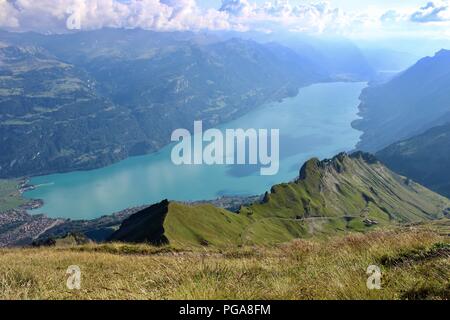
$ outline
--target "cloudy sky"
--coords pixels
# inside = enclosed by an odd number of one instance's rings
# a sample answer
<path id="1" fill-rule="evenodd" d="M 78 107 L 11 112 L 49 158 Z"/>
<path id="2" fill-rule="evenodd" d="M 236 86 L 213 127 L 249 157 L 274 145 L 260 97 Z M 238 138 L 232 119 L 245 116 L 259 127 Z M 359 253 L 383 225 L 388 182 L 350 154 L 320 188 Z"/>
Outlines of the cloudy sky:
<path id="1" fill-rule="evenodd" d="M 450 39 L 450 0 L 331 0 L 327 1 L 293 0 L 37 0 L 0 0 L 0 28 L 11 30 L 31 30 L 43 32 L 63 32 L 69 29 L 90 30 L 105 27 L 141 28 L 155 30 L 237 30 L 244 31 L 251 30 L 267 32 L 286 30 L 297 32 L 344 35 L 350 37 L 379 37 L 418 36 Z"/>

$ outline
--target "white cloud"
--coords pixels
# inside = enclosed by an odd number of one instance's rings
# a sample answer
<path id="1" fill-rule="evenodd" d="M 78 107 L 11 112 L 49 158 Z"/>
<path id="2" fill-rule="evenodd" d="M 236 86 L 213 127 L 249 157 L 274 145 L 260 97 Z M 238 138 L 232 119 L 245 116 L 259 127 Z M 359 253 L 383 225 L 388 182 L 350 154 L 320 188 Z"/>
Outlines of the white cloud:
<path id="1" fill-rule="evenodd" d="M 133 28 L 137 27 L 155 30 L 186 30 L 209 29 L 223 29 L 230 28 L 228 21 L 228 14 L 214 10 L 202 10 L 196 5 L 195 0 L 130 0 L 124 1 L 112 0 L 0 0 L 1 11 L 0 16 L 0 26 L 25 30 L 52 31 L 60 31 L 66 28 L 68 18 L 70 22 L 69 26 L 78 26 L 83 30 L 97 29 L 102 27 Z"/>
<path id="2" fill-rule="evenodd" d="M 0 27 L 4 27 L 15 28 L 19 26 L 19 22 L 17 18 L 16 17 L 16 10 L 12 4 L 6 0 L 0 0 Z"/>
<path id="3" fill-rule="evenodd" d="M 382 14 L 380 18 L 381 22 L 391 23 L 394 22 L 398 22 L 403 20 L 404 16 L 395 10 L 389 10 Z"/>
<path id="4" fill-rule="evenodd" d="M 257 8 L 256 4 L 252 4 L 248 2 L 250 1 L 244 0 L 223 0 L 222 5 L 219 11 L 229 13 L 230 15 L 237 16 L 246 17 L 251 15 Z"/>
<path id="5" fill-rule="evenodd" d="M 337 8 L 332 8 L 328 2 L 293 4 L 286 0 L 276 0 L 272 2 L 266 2 L 259 5 L 252 3 L 247 0 L 223 0 L 220 10 L 229 14 L 231 22 L 246 26 L 250 28 L 257 29 L 262 27 L 267 28 L 271 26 L 284 27 L 291 30 L 314 32 L 322 32 L 326 30 L 332 30 L 337 31 L 348 25 L 350 17 L 341 10 Z"/>
<path id="6" fill-rule="evenodd" d="M 342 11 L 336 8 L 332 8 L 327 2 L 320 2 L 312 4 L 292 4 L 286 0 L 269 1 L 262 4 L 257 4 L 248 0 L 224 0 L 220 9 L 201 9 L 194 0 L 38 0 L 0 0 L 0 27 L 4 27 L 23 30 L 52 31 L 60 31 L 70 27 L 79 27 L 86 30 L 108 27 L 142 28 L 156 30 L 170 30 L 229 29 L 240 30 L 284 27 L 293 30 L 316 32 L 322 32 L 329 29 L 337 30 L 349 24 L 349 17 Z"/>
<path id="7" fill-rule="evenodd" d="M 445 22 L 450 21 L 450 1 L 447 0 L 443 1 L 431 1 L 426 4 L 416 11 L 411 15 L 411 21 L 416 22 L 422 23 L 437 22 Z"/>
<path id="8" fill-rule="evenodd" d="M 85 30 L 90 30 L 105 27 L 128 28 L 140 28 L 152 30 L 200 30 L 204 29 L 215 30 L 259 30 L 270 31 L 282 29 L 286 30 L 317 33 L 336 33 L 348 35 L 357 34 L 380 34 L 391 31 L 408 30 L 408 25 L 421 25 L 422 31 L 431 31 L 427 27 L 431 24 L 450 22 L 450 0 L 435 0 L 419 8 L 390 9 L 382 6 L 367 7 L 362 11 L 344 11 L 331 5 L 326 1 L 313 2 L 309 1 L 296 2 L 285 0 L 269 0 L 257 3 L 253 0 L 223 0 L 220 8 L 201 9 L 194 0 L 0 0 L 0 28 L 19 30 L 27 30 L 60 32 L 75 27 Z"/>

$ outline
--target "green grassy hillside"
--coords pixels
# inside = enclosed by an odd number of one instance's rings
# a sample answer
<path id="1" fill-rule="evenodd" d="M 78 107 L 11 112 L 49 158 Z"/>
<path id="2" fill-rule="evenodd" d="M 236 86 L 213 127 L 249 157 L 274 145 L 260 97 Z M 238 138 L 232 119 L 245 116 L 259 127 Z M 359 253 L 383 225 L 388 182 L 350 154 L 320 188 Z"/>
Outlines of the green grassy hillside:
<path id="1" fill-rule="evenodd" d="M 149 242 L 155 244 L 169 243 L 174 246 L 183 247 L 187 245 L 218 246 L 283 243 L 296 238 L 306 238 L 314 236 L 327 236 L 351 231 L 364 232 L 377 227 L 403 223 L 424 221 L 442 218 L 450 211 L 450 201 L 403 177 L 397 175 L 385 167 L 372 156 L 360 152 L 352 155 L 341 154 L 329 160 L 320 161 L 316 159 L 309 160 L 302 168 L 299 177 L 295 182 L 277 185 L 272 188 L 271 192 L 266 194 L 262 202 L 243 207 L 235 213 L 206 204 L 202 205 L 188 205 L 165 200 L 142 211 L 125 220 L 119 230 L 112 235 L 111 240 L 129 242 Z"/>

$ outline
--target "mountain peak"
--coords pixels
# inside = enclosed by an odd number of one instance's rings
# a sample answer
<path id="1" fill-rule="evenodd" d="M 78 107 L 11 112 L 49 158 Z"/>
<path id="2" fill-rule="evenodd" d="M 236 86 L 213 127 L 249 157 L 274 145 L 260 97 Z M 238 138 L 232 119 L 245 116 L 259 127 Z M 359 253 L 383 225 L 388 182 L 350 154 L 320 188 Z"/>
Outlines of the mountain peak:
<path id="1" fill-rule="evenodd" d="M 317 172 L 317 170 L 321 165 L 321 161 L 317 158 L 312 158 L 304 163 L 300 170 L 299 176 L 299 180 L 306 180 L 309 176 L 312 173 Z"/>
<path id="2" fill-rule="evenodd" d="M 316 174 L 321 171 L 325 169 L 332 169 L 339 173 L 343 172 L 349 161 L 354 160 L 361 160 L 369 164 L 375 164 L 379 162 L 377 158 L 372 154 L 360 151 L 358 151 L 351 154 L 345 153 L 347 152 L 342 152 L 330 159 L 325 159 L 321 161 L 317 158 L 313 158 L 309 160 L 301 167 L 298 180 L 307 180 L 312 174 Z"/>
<path id="3" fill-rule="evenodd" d="M 444 49 L 442 49 L 437 52 L 436 51 L 435 57 L 450 57 L 450 50 Z"/>

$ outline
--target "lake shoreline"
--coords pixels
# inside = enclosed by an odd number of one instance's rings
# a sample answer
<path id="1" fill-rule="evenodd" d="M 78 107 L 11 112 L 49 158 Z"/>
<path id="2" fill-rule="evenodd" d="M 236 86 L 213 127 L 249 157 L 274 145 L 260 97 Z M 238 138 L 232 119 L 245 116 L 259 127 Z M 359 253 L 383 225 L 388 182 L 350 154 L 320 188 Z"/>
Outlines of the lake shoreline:
<path id="1" fill-rule="evenodd" d="M 0 226 L 11 225 L 19 225 L 16 227 L 7 228 L 4 232 L 0 234 L 0 247 L 15 247 L 34 246 L 44 242 L 49 239 L 63 238 L 70 234 L 79 234 L 88 235 L 97 242 L 104 242 L 123 221 L 132 215 L 152 205 L 153 204 L 146 204 L 144 205 L 131 207 L 96 218 L 86 219 L 53 218 L 43 214 L 34 215 L 27 212 L 27 208 L 24 206 L 10 210 L 6 212 L 0 212 Z M 259 196 L 243 197 L 222 197 L 212 200 L 207 200 L 191 202 L 179 202 L 188 205 L 195 205 L 208 204 L 228 210 L 233 212 L 237 212 L 241 206 L 257 202 L 263 200 L 263 194 Z M 25 234 L 22 230 L 28 230 Z"/>
<path id="2" fill-rule="evenodd" d="M 170 145 L 153 153 L 141 156 L 134 156 L 100 169 L 85 171 L 75 171 L 31 178 L 30 183 L 35 187 L 25 190 L 24 197 L 31 199 L 43 199 L 43 206 L 36 210 L 30 210 L 30 214 L 44 213 L 55 218 L 60 216 L 59 212 L 65 212 L 64 217 L 75 219 L 91 219 L 128 208 L 158 202 L 163 198 L 174 199 L 182 202 L 209 201 L 225 196 L 244 196 L 254 194 L 262 194 L 275 184 L 295 178 L 301 165 L 311 157 L 326 158 L 341 152 L 353 150 L 359 140 L 360 132 L 351 128 L 351 121 L 357 118 L 359 97 L 363 88 L 367 86 L 367 82 L 339 82 L 335 83 L 314 84 L 301 89 L 296 97 L 284 99 L 283 104 L 273 103 L 262 106 L 235 121 L 229 122 L 219 128 L 246 128 L 246 126 L 257 128 L 282 128 L 281 137 L 282 146 L 280 164 L 283 168 L 278 176 L 261 178 L 251 166 L 175 166 L 170 161 Z M 72 198 L 83 199 L 82 203 Z"/>

